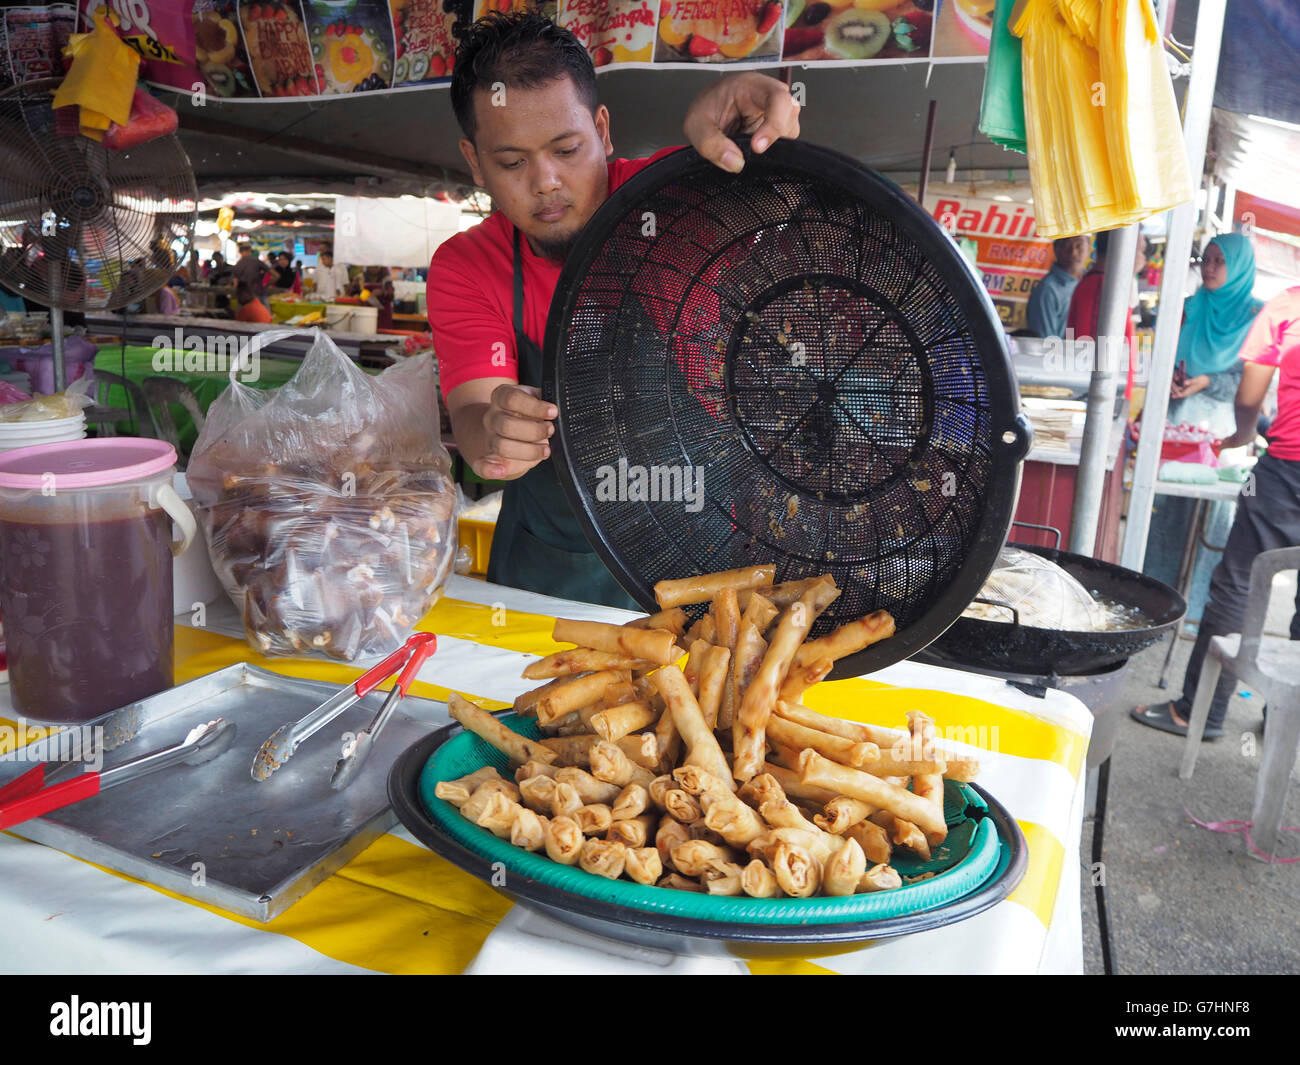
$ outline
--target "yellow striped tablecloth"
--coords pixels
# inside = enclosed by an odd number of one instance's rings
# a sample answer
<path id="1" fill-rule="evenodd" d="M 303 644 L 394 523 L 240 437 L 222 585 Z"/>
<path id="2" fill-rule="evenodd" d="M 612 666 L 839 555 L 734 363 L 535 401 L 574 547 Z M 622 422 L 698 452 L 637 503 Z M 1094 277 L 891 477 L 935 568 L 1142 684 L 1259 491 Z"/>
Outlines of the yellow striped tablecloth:
<path id="1" fill-rule="evenodd" d="M 380 972 L 387 973 L 534 972 L 744 972 L 761 973 L 1080 972 L 1082 968 L 1078 851 L 1083 809 L 1083 769 L 1092 716 L 1076 698 L 1054 691 L 1037 700 L 988 677 L 902 662 L 874 676 L 823 684 L 808 694 L 808 703 L 825 714 L 900 727 L 907 709 L 924 708 L 943 733 L 979 747 L 980 784 L 1004 804 L 1023 828 L 1030 852 L 1027 876 L 1010 898 L 977 917 L 934 931 L 792 956 L 756 948 L 742 956 L 724 950 L 692 958 L 631 947 L 580 932 L 520 906 L 427 850 L 400 825 L 280 916 L 265 924 L 200 904 L 8 834 L 0 836 L 0 972 Z M 439 651 L 423 668 L 411 694 L 442 701 L 455 688 L 495 710 L 531 686 L 519 677 L 526 662 L 560 647 L 549 637 L 554 616 L 620 621 L 634 616 L 623 611 L 555 599 L 454 577 L 443 598 L 418 627 L 439 634 Z M 361 669 L 323 662 L 262 658 L 239 637 L 234 613 L 223 605 L 211 608 L 204 630 L 177 624 L 176 681 L 177 685 L 243 660 L 280 673 L 342 684 L 355 678 Z M 3 689 L 0 726 L 12 715 Z"/>

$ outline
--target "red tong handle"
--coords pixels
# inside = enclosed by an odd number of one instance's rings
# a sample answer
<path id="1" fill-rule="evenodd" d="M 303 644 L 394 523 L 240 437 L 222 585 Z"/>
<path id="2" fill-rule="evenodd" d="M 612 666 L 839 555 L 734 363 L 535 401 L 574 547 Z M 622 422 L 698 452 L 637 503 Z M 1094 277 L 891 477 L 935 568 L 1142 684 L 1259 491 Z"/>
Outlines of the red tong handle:
<path id="1" fill-rule="evenodd" d="M 412 647 L 411 656 L 395 687 L 405 696 L 416 675 L 423 664 L 436 650 L 437 643 L 435 634 L 426 632 L 414 633 L 407 643 L 406 647 Z"/>
<path id="2" fill-rule="evenodd" d="M 25 821 L 98 794 L 100 790 L 100 774 L 96 772 L 85 773 L 43 789 L 43 764 L 26 773 L 6 787 L 0 796 L 0 830 L 7 829 Z M 13 795 L 21 796 L 16 798 L 6 798 Z"/>
<path id="3" fill-rule="evenodd" d="M 411 635 L 403 645 L 375 666 L 368 670 L 354 682 L 354 690 L 359 697 L 363 697 L 387 679 L 405 663 L 408 657 L 427 646 L 429 650 L 422 652 L 421 663 L 436 647 L 436 635 L 428 632 L 416 632 Z"/>

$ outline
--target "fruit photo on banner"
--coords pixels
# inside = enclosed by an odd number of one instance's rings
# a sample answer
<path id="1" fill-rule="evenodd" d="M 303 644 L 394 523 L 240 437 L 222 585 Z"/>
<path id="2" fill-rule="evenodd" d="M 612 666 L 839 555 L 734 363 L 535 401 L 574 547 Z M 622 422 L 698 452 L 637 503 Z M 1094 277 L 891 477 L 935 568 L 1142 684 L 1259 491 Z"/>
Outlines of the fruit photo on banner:
<path id="1" fill-rule="evenodd" d="M 314 72 L 324 94 L 340 94 L 389 88 L 393 81 L 395 49 L 388 0 L 304 0 Z"/>
<path id="2" fill-rule="evenodd" d="M 294 0 L 277 0 L 273 2 L 240 3 L 238 10 L 240 27 L 255 81 L 263 97 L 317 96 L 323 89 L 314 77 L 312 55 L 301 6 Z"/>
<path id="3" fill-rule="evenodd" d="M 711 63 L 777 61 L 780 55 L 783 5 L 779 0 L 660 0 L 658 30 L 654 59 L 655 63 Z"/>
<path id="4" fill-rule="evenodd" d="M 473 19 L 476 20 L 489 12 L 496 11 L 506 13 L 529 10 L 534 10 L 553 21 L 557 21 L 558 7 L 557 0 L 544 0 L 540 2 L 533 0 L 474 0 L 473 9 Z"/>
<path id="5" fill-rule="evenodd" d="M 570 31 L 583 43 L 597 68 L 614 63 L 647 63 L 653 61 L 659 0 L 560 0 L 558 19 L 560 25 Z"/>
<path id="6" fill-rule="evenodd" d="M 0 89 L 32 80 L 63 75 L 66 64 L 61 55 L 76 27 L 77 11 L 74 5 L 57 4 L 44 7 L 12 7 L 4 10 L 0 54 Z"/>
<path id="7" fill-rule="evenodd" d="M 992 18 L 996 0 L 936 0 L 934 39 L 932 59 L 952 59 L 981 60 L 988 56 L 992 31 Z"/>
<path id="8" fill-rule="evenodd" d="M 456 43 L 453 29 L 458 17 L 457 9 L 449 10 L 442 0 L 388 0 L 395 41 L 393 76 L 392 85 L 396 86 L 449 78 L 453 72 Z"/>
<path id="9" fill-rule="evenodd" d="M 908 60 L 928 57 L 930 50 L 936 0 L 837 0 L 833 3 L 822 0 L 787 0 L 782 58 L 803 62 Z"/>
<path id="10" fill-rule="evenodd" d="M 195 0 L 191 15 L 194 38 L 195 63 L 210 92 L 221 98 L 255 97 L 259 95 L 240 27 L 236 0 Z"/>

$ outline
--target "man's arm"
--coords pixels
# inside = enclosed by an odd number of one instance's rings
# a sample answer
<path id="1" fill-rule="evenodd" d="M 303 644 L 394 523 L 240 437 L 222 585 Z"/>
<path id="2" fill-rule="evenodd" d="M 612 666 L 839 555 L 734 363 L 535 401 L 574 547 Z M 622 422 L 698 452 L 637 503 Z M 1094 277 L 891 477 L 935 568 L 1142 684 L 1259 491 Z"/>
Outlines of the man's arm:
<path id="1" fill-rule="evenodd" d="M 457 386 L 447 394 L 446 400 L 454 437 L 462 456 L 478 476 L 491 480 L 512 480 L 522 476 L 550 455 L 549 439 L 555 430 L 551 421 L 556 415 L 556 408 L 540 398 L 539 390 L 519 385 L 510 378 L 475 378 Z"/>
<path id="2" fill-rule="evenodd" d="M 700 155 L 728 172 L 739 172 L 743 166 L 743 155 L 729 136 L 736 133 L 752 134 L 751 144 L 754 151 L 761 153 L 774 141 L 780 138 L 796 139 L 799 134 L 799 105 L 784 82 L 753 71 L 737 73 L 724 78 L 697 96 L 688 109 L 683 126 L 687 138 Z"/>
<path id="3" fill-rule="evenodd" d="M 1254 441 L 1259 415 L 1276 367 L 1260 363 L 1250 362 L 1244 364 L 1241 380 L 1235 399 L 1236 432 L 1223 440 L 1222 446 L 1226 448 L 1242 446 Z"/>

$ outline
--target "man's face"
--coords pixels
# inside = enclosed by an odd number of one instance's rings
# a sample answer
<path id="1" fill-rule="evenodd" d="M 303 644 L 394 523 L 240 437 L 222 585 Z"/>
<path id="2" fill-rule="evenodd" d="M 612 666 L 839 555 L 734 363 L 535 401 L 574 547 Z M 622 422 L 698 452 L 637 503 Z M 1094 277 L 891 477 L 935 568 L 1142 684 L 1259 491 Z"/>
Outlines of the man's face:
<path id="1" fill-rule="evenodd" d="M 332 255 L 328 253 L 321 253 L 319 257 L 320 263 L 326 267 L 332 266 Z"/>
<path id="2" fill-rule="evenodd" d="M 608 110 L 600 105 L 594 114 L 581 102 L 572 80 L 566 76 L 534 89 L 506 87 L 497 94 L 488 89 L 475 90 L 474 103 L 477 126 L 475 142 L 463 138 L 459 144 L 476 182 L 486 189 L 507 218 L 519 228 L 536 252 L 561 261 L 588 220 L 608 196 L 608 176 L 605 159 L 612 154 Z"/>
<path id="3" fill-rule="evenodd" d="M 1089 249 L 1088 237 L 1082 236 L 1060 239 L 1055 244 L 1055 250 L 1058 264 L 1063 269 L 1069 272 L 1078 272 L 1086 261 Z"/>

